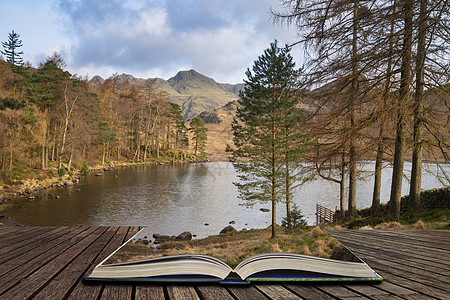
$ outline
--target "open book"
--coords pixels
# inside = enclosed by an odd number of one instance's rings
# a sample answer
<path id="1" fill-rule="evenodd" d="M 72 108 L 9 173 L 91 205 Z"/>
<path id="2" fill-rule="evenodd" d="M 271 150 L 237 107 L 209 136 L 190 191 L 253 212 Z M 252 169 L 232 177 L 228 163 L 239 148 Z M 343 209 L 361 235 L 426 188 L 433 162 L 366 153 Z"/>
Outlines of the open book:
<path id="1" fill-rule="evenodd" d="M 344 261 L 290 253 L 265 253 L 252 256 L 241 261 L 234 269 L 222 260 L 208 255 L 192 254 L 183 254 L 164 256 L 145 259 L 111 263 L 111 258 L 126 245 L 137 239 L 133 238 L 94 268 L 92 273 L 84 279 L 89 280 L 124 281 L 171 282 L 212 282 L 236 284 L 258 281 L 380 281 L 384 279 L 375 272 L 366 264 L 359 259 L 352 259 L 355 261 Z"/>

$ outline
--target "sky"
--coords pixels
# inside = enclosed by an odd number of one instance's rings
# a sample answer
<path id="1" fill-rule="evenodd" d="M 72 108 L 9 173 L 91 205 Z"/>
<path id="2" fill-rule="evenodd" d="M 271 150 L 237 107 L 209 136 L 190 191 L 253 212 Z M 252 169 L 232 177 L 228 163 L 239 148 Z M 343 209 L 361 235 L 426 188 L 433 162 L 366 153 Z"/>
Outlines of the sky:
<path id="1" fill-rule="evenodd" d="M 269 12 L 271 8 L 275 10 L 281 9 L 279 0 L 0 0 L 0 41 L 7 41 L 9 33 L 13 30 L 20 35 L 23 44 L 24 60 L 35 66 L 56 51 L 63 57 L 70 73 L 91 78 L 96 75 L 106 78 L 116 73 L 126 73 L 142 78 L 158 77 L 165 79 L 175 76 L 178 71 L 193 69 L 222 83 L 240 83 L 245 77 L 245 72 L 272 42 L 276 39 L 280 45 L 295 43 L 297 36 L 295 29 L 286 26 L 274 25 Z M 302 50 L 295 47 L 291 53 L 299 68 L 302 61 Z"/>

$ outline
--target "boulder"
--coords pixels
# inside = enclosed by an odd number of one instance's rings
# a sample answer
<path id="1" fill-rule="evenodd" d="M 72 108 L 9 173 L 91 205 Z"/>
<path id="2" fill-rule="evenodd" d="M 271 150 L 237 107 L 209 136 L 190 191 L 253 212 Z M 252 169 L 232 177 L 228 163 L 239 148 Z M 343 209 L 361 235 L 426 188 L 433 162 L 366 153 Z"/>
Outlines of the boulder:
<path id="1" fill-rule="evenodd" d="M 235 224 L 235 221 L 230 221 L 229 224 Z"/>
<path id="2" fill-rule="evenodd" d="M 170 241 L 174 241 L 176 238 L 176 236 L 172 236 L 157 234 L 153 234 L 153 238 L 155 239 L 154 244 L 158 244 Z"/>
<path id="3" fill-rule="evenodd" d="M 237 231 L 233 226 L 229 225 L 228 226 L 221 230 L 220 233 L 221 234 L 227 234 L 231 232 L 232 233 L 238 232 Z"/>
<path id="4" fill-rule="evenodd" d="M 260 211 L 265 212 L 270 212 L 270 210 L 266 208 L 260 208 Z"/>
<path id="5" fill-rule="evenodd" d="M 176 238 L 177 241 L 188 241 L 192 240 L 192 235 L 189 231 L 185 231 L 187 232 L 184 232 L 178 235 Z"/>

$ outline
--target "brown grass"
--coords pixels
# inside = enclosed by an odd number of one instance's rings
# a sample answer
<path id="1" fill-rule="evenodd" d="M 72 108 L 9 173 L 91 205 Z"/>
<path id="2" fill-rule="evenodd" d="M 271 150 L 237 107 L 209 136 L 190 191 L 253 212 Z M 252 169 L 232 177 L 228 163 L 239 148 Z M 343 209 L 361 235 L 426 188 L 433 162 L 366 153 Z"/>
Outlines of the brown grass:
<path id="1" fill-rule="evenodd" d="M 418 220 L 415 224 L 415 229 L 422 230 L 426 228 L 426 227 L 425 223 L 421 220 Z"/>
<path id="2" fill-rule="evenodd" d="M 112 263 L 122 261 L 156 257 L 169 255 L 184 254 L 202 254 L 214 256 L 223 260 L 233 267 L 245 258 L 261 253 L 280 252 L 296 253 L 329 258 L 334 248 L 339 247 L 340 243 L 318 227 L 311 229 L 294 232 L 285 232 L 283 228 L 279 227 L 277 238 L 271 238 L 271 229 L 245 230 L 235 233 L 224 235 L 216 235 L 201 239 L 189 241 L 176 241 L 163 243 L 156 248 L 153 249 L 141 244 L 125 245 L 115 256 L 115 261 L 111 260 L 107 263 Z"/>
<path id="3" fill-rule="evenodd" d="M 311 234 L 313 238 L 317 238 L 323 235 L 323 231 L 322 230 L 319 226 L 315 226 L 311 232 Z"/>
<path id="4" fill-rule="evenodd" d="M 305 255 L 312 255 L 312 253 L 311 253 L 308 245 L 306 244 L 304 244 L 302 250 L 302 252 L 301 253 Z"/>
<path id="5" fill-rule="evenodd" d="M 375 226 L 374 229 L 389 230 L 396 230 L 405 228 L 398 222 L 387 222 L 383 223 L 382 223 Z"/>

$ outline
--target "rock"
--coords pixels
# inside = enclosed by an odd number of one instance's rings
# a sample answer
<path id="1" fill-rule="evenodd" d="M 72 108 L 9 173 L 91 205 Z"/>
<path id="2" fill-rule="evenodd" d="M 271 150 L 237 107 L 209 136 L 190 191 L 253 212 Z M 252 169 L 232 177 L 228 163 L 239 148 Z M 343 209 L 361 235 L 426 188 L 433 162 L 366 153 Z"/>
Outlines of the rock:
<path id="1" fill-rule="evenodd" d="M 56 199 L 60 199 L 60 195 L 59 197 L 57 194 Z"/>
<path id="2" fill-rule="evenodd" d="M 28 200 L 31 201 L 35 200 L 35 196 L 30 196 L 29 195 Z"/>
<path id="3" fill-rule="evenodd" d="M 233 227 L 230 225 L 228 225 L 228 226 L 221 230 L 220 233 L 221 234 L 227 234 L 231 232 L 232 233 L 234 233 L 238 231 Z"/>
<path id="4" fill-rule="evenodd" d="M 213 111 L 203 111 L 198 117 L 202 119 L 205 123 L 214 124 L 218 124 L 222 122 L 222 121 L 217 112 Z"/>
<path id="5" fill-rule="evenodd" d="M 96 173 L 98 174 L 95 174 L 95 176 L 102 176 L 104 175 L 100 173 Z"/>
<path id="6" fill-rule="evenodd" d="M 103 168 L 103 171 L 110 171 L 110 169 L 108 168 Z"/>
<path id="7" fill-rule="evenodd" d="M 176 236 L 172 236 L 157 234 L 153 234 L 153 238 L 155 239 L 154 243 L 157 244 L 158 244 L 170 241 L 174 241 L 176 238 Z"/>
<path id="8" fill-rule="evenodd" d="M 192 240 L 192 234 L 188 231 L 186 231 L 182 233 L 176 237 L 176 240 L 179 241 L 188 241 Z"/>
<path id="9" fill-rule="evenodd" d="M 235 224 L 235 221 L 230 221 L 229 224 Z"/>
<path id="10" fill-rule="evenodd" d="M 81 191 L 81 189 L 77 188 L 76 191 Z"/>
<path id="11" fill-rule="evenodd" d="M 209 223 L 206 223 L 203 225 L 208 226 L 209 226 Z"/>
<path id="12" fill-rule="evenodd" d="M 270 212 L 270 210 L 266 208 L 260 208 L 260 211 L 265 212 Z"/>
<path id="13" fill-rule="evenodd" d="M 66 193 L 67 197 L 68 196 L 72 195 L 70 193 Z"/>

